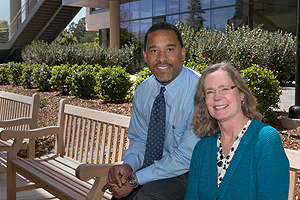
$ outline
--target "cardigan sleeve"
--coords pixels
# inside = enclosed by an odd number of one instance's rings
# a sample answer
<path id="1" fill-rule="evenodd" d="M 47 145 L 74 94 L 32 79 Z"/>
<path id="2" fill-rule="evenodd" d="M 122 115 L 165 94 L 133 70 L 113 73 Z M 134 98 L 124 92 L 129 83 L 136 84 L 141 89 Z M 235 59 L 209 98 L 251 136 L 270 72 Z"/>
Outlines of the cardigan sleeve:
<path id="1" fill-rule="evenodd" d="M 257 158 L 256 172 L 257 190 L 257 199 L 265 199 L 280 200 L 288 198 L 289 186 L 289 162 L 284 150 L 281 139 L 276 129 L 267 125 L 266 127 L 262 128 L 259 135 L 259 140 L 256 155 L 260 155 Z"/>
<path id="2" fill-rule="evenodd" d="M 199 169 L 200 157 L 200 153 L 199 142 L 198 142 L 194 149 L 191 160 L 190 167 L 189 175 L 187 187 L 184 199 L 187 200 L 189 200 L 194 199 L 194 200 L 198 199 L 198 189 L 200 177 Z"/>

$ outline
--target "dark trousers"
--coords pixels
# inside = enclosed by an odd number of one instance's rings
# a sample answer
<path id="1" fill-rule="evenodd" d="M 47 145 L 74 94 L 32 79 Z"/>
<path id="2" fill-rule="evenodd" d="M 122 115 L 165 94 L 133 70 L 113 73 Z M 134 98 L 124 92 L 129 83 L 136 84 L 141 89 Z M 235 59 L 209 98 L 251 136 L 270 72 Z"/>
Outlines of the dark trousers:
<path id="1" fill-rule="evenodd" d="M 185 193 L 188 179 L 188 172 L 184 174 L 173 178 L 172 178 L 155 181 L 146 184 L 135 189 L 128 195 L 127 196 L 120 199 L 118 200 L 183 200 L 184 198 Z M 115 200 L 117 199 L 113 196 L 111 200 Z"/>

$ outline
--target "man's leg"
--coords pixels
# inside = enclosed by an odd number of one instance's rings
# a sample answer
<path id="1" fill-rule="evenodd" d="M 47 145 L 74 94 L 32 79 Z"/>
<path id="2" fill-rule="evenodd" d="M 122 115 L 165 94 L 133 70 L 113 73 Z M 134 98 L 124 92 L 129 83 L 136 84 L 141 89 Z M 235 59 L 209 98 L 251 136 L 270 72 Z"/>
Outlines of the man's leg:
<path id="1" fill-rule="evenodd" d="M 136 189 L 132 193 L 125 197 L 120 199 L 121 200 L 175 200 L 179 200 L 184 199 L 184 196 L 186 189 L 188 178 L 188 173 L 185 173 L 185 174 L 172 178 L 160 180 L 148 183 L 141 187 Z M 113 196 L 112 200 L 117 200 Z"/>

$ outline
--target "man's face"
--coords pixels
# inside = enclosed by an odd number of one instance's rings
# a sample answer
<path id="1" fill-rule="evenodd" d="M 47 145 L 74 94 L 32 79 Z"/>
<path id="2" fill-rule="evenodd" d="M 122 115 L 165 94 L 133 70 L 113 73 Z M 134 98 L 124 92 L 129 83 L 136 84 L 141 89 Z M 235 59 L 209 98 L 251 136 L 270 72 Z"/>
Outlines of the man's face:
<path id="1" fill-rule="evenodd" d="M 180 73 L 182 69 L 182 64 L 185 58 L 185 54 L 186 52 L 185 48 L 181 48 L 179 41 L 175 32 L 171 30 L 158 30 L 149 34 L 146 47 L 146 51 L 143 51 L 144 59 L 148 66 L 151 72 L 162 85 L 166 85 L 173 81 Z"/>

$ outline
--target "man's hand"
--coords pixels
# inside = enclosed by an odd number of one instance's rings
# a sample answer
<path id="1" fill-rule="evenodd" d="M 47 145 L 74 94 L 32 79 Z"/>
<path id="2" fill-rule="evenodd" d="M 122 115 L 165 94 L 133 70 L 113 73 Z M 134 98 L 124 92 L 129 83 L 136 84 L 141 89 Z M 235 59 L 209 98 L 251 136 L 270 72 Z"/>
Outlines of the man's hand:
<path id="1" fill-rule="evenodd" d="M 121 188 L 117 187 L 113 187 L 112 185 L 112 187 L 107 184 L 104 186 L 107 186 L 107 190 L 108 188 L 112 193 L 113 196 L 118 199 L 126 196 L 132 192 L 133 188 L 133 186 L 132 188 L 129 184 L 123 185 Z"/>
<path id="2" fill-rule="evenodd" d="M 118 187 L 120 188 L 127 183 L 128 179 L 132 174 L 132 169 L 130 165 L 128 164 L 125 164 L 121 165 L 116 165 L 109 169 L 107 181 L 107 184 L 111 187 Z M 109 189 L 105 186 L 101 189 L 105 191 L 105 187 L 107 189 Z"/>

